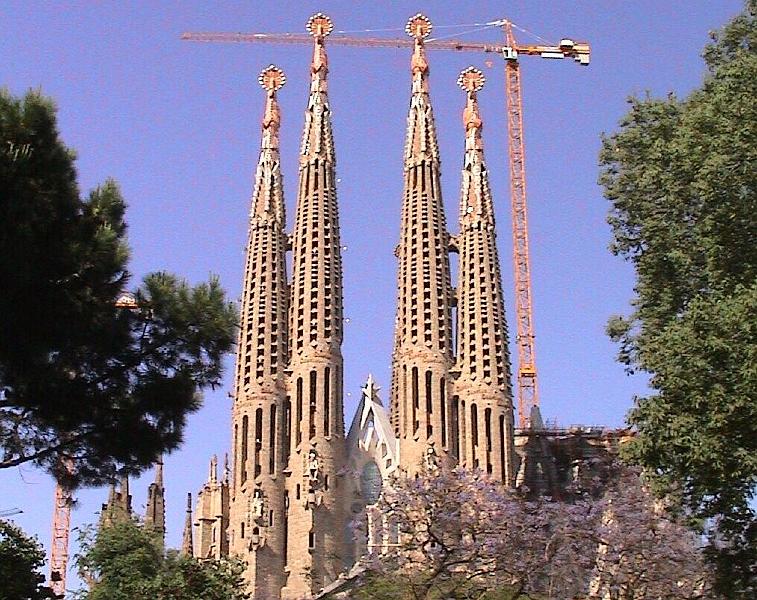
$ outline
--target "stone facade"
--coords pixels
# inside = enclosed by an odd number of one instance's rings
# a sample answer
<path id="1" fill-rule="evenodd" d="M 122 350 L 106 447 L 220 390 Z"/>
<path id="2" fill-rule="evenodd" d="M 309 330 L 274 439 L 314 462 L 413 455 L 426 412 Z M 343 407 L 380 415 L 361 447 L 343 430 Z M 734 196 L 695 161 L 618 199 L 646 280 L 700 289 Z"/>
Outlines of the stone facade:
<path id="1" fill-rule="evenodd" d="M 393 476 L 414 476 L 426 466 L 443 462 L 478 469 L 506 485 L 520 484 L 546 491 L 563 486 L 586 448 L 579 443 L 563 441 L 539 428 L 515 433 L 508 342 L 492 198 L 483 150 L 483 123 L 476 97 L 485 80 L 479 70 L 467 69 L 458 80 L 466 95 L 463 116 L 465 140 L 461 187 L 459 236 L 448 233 L 441 194 L 439 149 L 429 91 L 429 65 L 423 43 L 432 26 L 422 14 L 411 17 L 406 30 L 413 39 L 410 100 L 404 156 L 404 182 L 398 247 L 397 309 L 391 365 L 390 410 L 384 409 L 375 380 L 369 376 L 347 437 L 344 432 L 342 337 L 343 320 L 341 247 L 325 40 L 333 27 L 327 16 L 316 14 L 307 22 L 314 44 L 304 128 L 300 150 L 294 233 L 287 235 L 279 142 L 280 113 L 276 93 L 286 83 L 283 72 L 271 65 L 259 77 L 266 94 L 260 154 L 255 175 L 243 288 L 232 420 L 232 461 L 219 480 L 215 459 L 196 503 L 194 545 L 191 527 L 186 530 L 183 549 L 202 559 L 236 554 L 247 562 L 246 579 L 256 600 L 311 598 L 344 582 L 343 573 L 365 553 L 388 552 L 398 535 L 376 510 L 376 500 Z M 458 284 L 452 288 L 449 252 L 459 252 Z M 360 516 L 365 530 L 355 539 L 348 523 Z M 291 278 L 287 277 L 287 254 L 292 251 Z"/>
<path id="2" fill-rule="evenodd" d="M 394 430 L 399 441 L 402 470 L 411 476 L 418 472 L 429 446 L 445 459 L 449 457 L 453 434 L 450 395 L 450 371 L 454 365 L 452 316 L 453 292 L 451 284 L 449 250 L 450 244 L 441 192 L 441 166 L 434 118 L 429 92 L 429 67 L 423 41 L 431 32 L 431 23 L 421 15 L 417 15 L 408 22 L 407 31 L 414 39 L 414 49 L 411 59 L 411 95 L 404 155 L 404 180 L 399 243 L 395 250 L 398 261 L 397 289 L 398 297 L 395 325 L 395 339 L 392 360 L 391 411 Z"/>
<path id="3" fill-rule="evenodd" d="M 220 558 L 229 554 L 229 543 L 230 537 L 228 533 L 230 518 L 230 486 L 228 465 L 225 465 L 222 479 L 218 479 L 218 471 L 217 460 L 215 456 L 211 459 L 208 479 L 197 495 L 197 501 L 196 518 L 194 524 L 197 531 L 194 555 L 202 559 Z"/>
<path id="4" fill-rule="evenodd" d="M 513 410 L 508 339 L 499 261 L 497 250 L 493 202 L 484 155 L 482 134 L 483 122 L 479 111 L 476 94 L 484 86 L 484 76 L 478 69 L 468 68 L 461 74 L 458 82 L 468 98 L 462 117 L 465 130 L 465 144 L 460 201 L 460 232 L 457 238 L 459 257 L 457 296 L 457 348 L 452 403 L 453 438 L 456 442 L 453 451 L 461 466 L 482 471 L 506 485 L 512 485 L 514 480 L 513 443 Z"/>

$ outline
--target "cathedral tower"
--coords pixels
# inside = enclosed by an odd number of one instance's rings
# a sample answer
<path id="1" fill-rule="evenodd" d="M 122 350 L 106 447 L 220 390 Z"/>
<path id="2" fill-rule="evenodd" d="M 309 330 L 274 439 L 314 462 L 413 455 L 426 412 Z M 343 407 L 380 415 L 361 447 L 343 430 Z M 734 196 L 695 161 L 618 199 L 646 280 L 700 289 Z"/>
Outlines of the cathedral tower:
<path id="1" fill-rule="evenodd" d="M 411 61 L 412 87 L 404 156 L 404 187 L 401 218 L 400 242 L 395 251 L 398 261 L 398 301 L 395 325 L 395 342 L 392 360 L 391 410 L 394 429 L 399 440 L 401 468 L 410 474 L 417 472 L 427 452 L 445 456 L 451 446 L 452 434 L 449 394 L 449 372 L 453 365 L 451 308 L 453 299 L 450 281 L 449 250 L 450 241 L 443 208 L 440 180 L 440 160 L 433 113 L 429 95 L 429 69 L 423 41 L 431 32 L 431 24 L 425 16 L 418 14 L 409 20 L 405 31 L 416 40 Z"/>
<path id="2" fill-rule="evenodd" d="M 483 151 L 482 124 L 476 94 L 484 85 L 484 73 L 471 67 L 461 73 L 458 83 L 468 96 L 463 116 L 465 131 L 465 149 L 460 200 L 459 271 L 457 291 L 458 306 L 457 351 L 457 369 L 459 376 L 455 382 L 452 411 L 456 418 L 458 433 L 456 443 L 461 466 L 481 470 L 507 485 L 514 484 L 513 463 L 513 415 L 507 330 L 499 261 L 497 251 L 493 203 Z"/>
<path id="3" fill-rule="evenodd" d="M 282 525 L 285 513 L 284 458 L 287 342 L 287 301 L 285 212 L 279 150 L 280 112 L 275 93 L 286 83 L 284 73 L 272 64 L 261 73 L 259 80 L 266 93 L 261 146 L 252 198 L 240 320 L 240 337 L 237 351 L 236 382 L 232 414 L 233 474 L 231 479 L 228 542 L 231 552 L 247 560 L 247 580 L 251 582 L 254 598 L 277 598 L 283 584 L 285 531 Z M 209 485 L 219 487 L 213 466 Z M 209 547 L 212 541 L 203 540 L 202 531 L 198 545 Z"/>
<path id="4" fill-rule="evenodd" d="M 154 481 L 148 488 L 148 495 L 144 520 L 146 526 L 152 529 L 155 533 L 159 535 L 162 543 L 165 539 L 165 492 L 163 476 L 163 459 L 161 456 L 155 467 L 155 477 Z"/>
<path id="5" fill-rule="evenodd" d="M 324 41 L 332 29 L 331 19 L 320 13 L 310 18 L 307 27 L 314 40 L 310 88 L 299 160 L 299 179 L 295 226 L 292 238 L 292 277 L 289 313 L 290 353 L 288 396 L 289 448 L 286 491 L 288 507 L 283 529 L 287 537 L 284 559 L 288 575 L 282 598 L 305 598 L 337 578 L 344 565 L 345 520 L 339 471 L 344 467 L 344 433 L 342 395 L 342 270 L 333 137 L 327 87 L 328 64 Z"/>

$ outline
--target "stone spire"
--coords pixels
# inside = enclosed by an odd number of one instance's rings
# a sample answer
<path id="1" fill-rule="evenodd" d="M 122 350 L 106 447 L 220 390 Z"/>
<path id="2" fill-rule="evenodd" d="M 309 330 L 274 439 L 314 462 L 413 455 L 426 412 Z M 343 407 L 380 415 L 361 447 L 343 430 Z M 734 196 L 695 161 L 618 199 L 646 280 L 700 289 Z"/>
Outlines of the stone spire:
<path id="1" fill-rule="evenodd" d="M 198 497 L 198 520 L 200 524 L 198 550 L 201 556 L 221 554 L 226 543 L 232 554 L 240 555 L 247 563 L 246 576 L 255 598 L 276 598 L 283 584 L 285 535 L 283 527 L 285 497 L 284 478 L 285 452 L 288 447 L 285 428 L 287 348 L 287 299 L 285 212 L 279 145 L 281 116 L 276 93 L 286 82 L 285 74 L 277 67 L 271 64 L 259 75 L 259 82 L 265 91 L 265 105 L 261 127 L 261 147 L 254 181 L 240 319 L 240 339 L 237 352 L 236 381 L 233 408 L 233 475 L 230 483 L 225 469 L 219 482 L 215 457 L 209 480 Z M 224 499 L 228 496 L 231 500 L 224 516 Z"/>
<path id="2" fill-rule="evenodd" d="M 331 112 L 327 92 L 328 61 L 324 41 L 333 28 L 330 19 L 319 13 L 310 18 L 307 27 L 314 39 L 313 59 L 310 68 L 311 79 L 299 160 L 299 177 L 295 227 L 292 237 L 292 275 L 290 305 L 290 377 L 289 382 L 291 451 L 287 481 L 288 507 L 285 528 L 288 534 L 285 556 L 288 577 L 282 598 L 308 597 L 335 579 L 342 570 L 344 557 L 344 518 L 338 475 L 344 464 L 344 433 L 342 395 L 342 357 L 341 352 L 343 317 L 341 253 Z"/>
<path id="3" fill-rule="evenodd" d="M 394 427 L 400 444 L 400 461 L 403 469 L 412 474 L 419 470 L 429 447 L 441 456 L 446 456 L 450 447 L 452 433 L 449 394 L 449 371 L 453 363 L 452 350 L 451 291 L 449 257 L 450 237 L 447 230 L 441 193 L 439 154 L 428 83 L 429 69 L 423 41 L 431 32 L 431 24 L 425 16 L 418 14 L 409 20 L 406 30 L 416 41 L 411 61 L 412 91 L 408 118 L 404 160 L 404 187 L 401 220 L 400 242 L 395 251 L 398 261 L 398 304 L 395 325 L 395 341 L 392 364 L 391 410 Z"/>
<path id="4" fill-rule="evenodd" d="M 132 514 L 132 500 L 129 489 L 129 480 L 127 474 L 120 477 L 118 491 L 114 483 L 109 486 L 109 491 L 107 503 L 102 504 L 99 523 L 101 527 L 110 525 L 116 522 L 130 519 Z"/>
<path id="5" fill-rule="evenodd" d="M 482 72 L 471 67 L 461 73 L 457 83 L 466 92 L 467 100 L 463 115 L 466 138 L 460 201 L 459 272 L 457 291 L 458 320 L 457 337 L 457 369 L 459 376 L 455 383 L 455 395 L 452 409 L 458 423 L 458 452 L 461 466 L 480 469 L 508 486 L 514 484 L 513 463 L 513 414 L 507 327 L 506 323 L 491 190 L 484 158 L 482 135 L 483 124 L 479 111 L 476 94 L 483 87 L 485 80 Z"/>
<path id="6" fill-rule="evenodd" d="M 218 480 L 217 458 L 214 454 L 209 463 L 208 479 L 199 492 L 197 498 L 196 520 L 197 532 L 197 558 L 220 558 L 229 555 L 230 538 L 233 531 L 229 531 L 230 513 L 232 507 L 230 503 L 230 492 L 228 482 Z"/>
<path id="7" fill-rule="evenodd" d="M 181 549 L 180 550 L 181 555 L 190 557 L 193 556 L 193 545 L 192 502 L 192 493 L 187 493 L 187 501 L 185 522 L 183 532 Z"/>
<path id="8" fill-rule="evenodd" d="M 145 525 L 160 535 L 162 541 L 165 539 L 165 491 L 163 477 L 163 459 L 161 456 L 155 466 L 155 477 L 154 481 L 148 488 L 148 496 L 145 517 Z"/>

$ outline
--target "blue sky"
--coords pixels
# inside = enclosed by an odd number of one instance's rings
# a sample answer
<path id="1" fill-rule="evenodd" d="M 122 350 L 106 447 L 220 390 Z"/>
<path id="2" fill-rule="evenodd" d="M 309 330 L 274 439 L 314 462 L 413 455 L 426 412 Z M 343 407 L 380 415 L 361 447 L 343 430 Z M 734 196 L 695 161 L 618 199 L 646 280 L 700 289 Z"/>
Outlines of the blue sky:
<path id="1" fill-rule="evenodd" d="M 742 8 L 739 0 L 620 0 L 359 2 L 355 1 L 249 2 L 48 2 L 6 0 L 0 4 L 0 83 L 17 94 L 36 87 L 57 100 L 61 136 L 77 152 L 79 179 L 83 193 L 110 176 L 119 181 L 127 202 L 133 273 L 139 277 L 152 270 L 169 270 L 197 282 L 216 272 L 233 300 L 240 294 L 252 173 L 257 156 L 263 94 L 257 83 L 258 72 L 272 61 L 286 71 L 288 83 L 279 95 L 283 115 L 282 150 L 289 222 L 293 223 L 298 145 L 306 97 L 310 49 L 304 46 L 196 44 L 178 40 L 182 31 L 233 31 L 300 32 L 311 13 L 322 10 L 332 17 L 336 29 L 358 35 L 404 36 L 403 25 L 414 12 L 425 12 L 436 26 L 435 38 L 481 28 L 477 24 L 507 17 L 526 30 L 553 42 L 566 36 L 592 43 L 591 66 L 526 57 L 521 61 L 537 362 L 543 417 L 561 423 L 621 425 L 634 395 L 645 392 L 645 378 L 626 376 L 614 359 L 616 349 L 603 332 L 608 315 L 626 312 L 633 285 L 633 270 L 608 252 L 607 205 L 596 182 L 600 133 L 615 130 L 630 94 L 686 94 L 701 82 L 704 68 L 699 56 L 710 30 L 718 28 Z M 337 152 L 345 279 L 345 407 L 349 423 L 362 384 L 370 371 L 387 391 L 396 292 L 394 246 L 398 242 L 404 132 L 409 93 L 409 50 L 332 47 L 329 51 L 331 100 Z M 508 317 L 513 324 L 511 247 L 502 61 L 489 54 L 430 52 L 432 94 L 443 161 L 443 188 L 449 226 L 455 233 L 463 141 L 461 114 L 465 99 L 455 83 L 460 70 L 472 64 L 484 70 L 489 83 L 479 95 L 487 157 L 495 199 Z M 210 454 L 224 454 L 228 445 L 232 361 L 223 388 L 206 396 L 203 410 L 190 418 L 183 449 L 166 459 L 169 545 L 179 545 L 185 493 L 201 486 Z M 15 521 L 48 544 L 54 486 L 46 475 L 25 467 L 0 473 L 0 509 L 24 508 Z M 83 490 L 73 517 L 74 526 L 93 521 L 105 490 Z M 470 40 L 499 41 L 502 32 L 492 27 L 461 36 Z M 135 508 L 143 506 L 148 476 L 133 486 Z M 528 33 L 518 33 L 520 43 L 536 41 Z"/>

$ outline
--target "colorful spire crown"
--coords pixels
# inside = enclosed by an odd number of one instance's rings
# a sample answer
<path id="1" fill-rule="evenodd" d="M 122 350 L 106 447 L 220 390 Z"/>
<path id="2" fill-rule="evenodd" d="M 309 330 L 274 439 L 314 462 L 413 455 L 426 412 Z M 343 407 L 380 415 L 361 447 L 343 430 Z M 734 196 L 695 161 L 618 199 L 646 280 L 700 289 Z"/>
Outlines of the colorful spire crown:
<path id="1" fill-rule="evenodd" d="M 411 71 L 413 79 L 413 85 L 412 89 L 413 93 L 424 92 L 428 92 L 428 87 L 427 78 L 429 69 L 428 62 L 425 55 L 424 39 L 430 35 L 433 27 L 430 21 L 425 15 L 418 13 L 410 18 L 407 23 L 405 29 L 406 33 L 415 40 L 414 50 L 411 60 Z"/>
<path id="2" fill-rule="evenodd" d="M 327 88 L 326 76 L 328 71 L 328 60 L 324 45 L 324 38 L 329 35 L 333 29 L 333 24 L 330 18 L 326 15 L 322 13 L 315 13 L 308 21 L 306 25 L 306 29 L 314 39 L 314 45 L 313 56 L 311 64 L 311 92 L 326 92 Z"/>
<path id="3" fill-rule="evenodd" d="M 333 31 L 333 24 L 330 17 L 320 12 L 311 16 L 306 24 L 306 28 L 311 35 L 317 39 L 327 36 Z"/>
<path id="4" fill-rule="evenodd" d="M 258 81 L 262 88 L 271 94 L 274 93 L 283 87 L 286 83 L 286 76 L 282 69 L 272 64 L 262 70 L 258 78 Z"/>
<path id="5" fill-rule="evenodd" d="M 472 66 L 463 70 L 460 74 L 457 81 L 459 87 L 466 92 L 467 98 L 466 106 L 463 112 L 463 121 L 466 131 L 466 150 L 482 150 L 482 144 L 481 137 L 482 121 L 479 111 L 476 93 L 484 87 L 486 79 L 482 71 Z"/>

